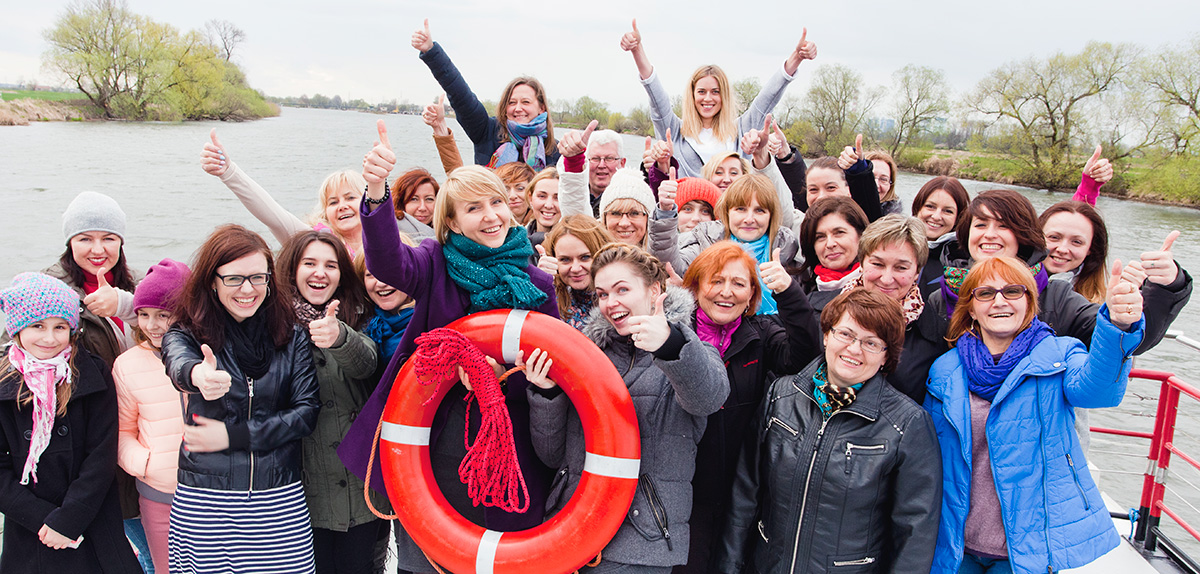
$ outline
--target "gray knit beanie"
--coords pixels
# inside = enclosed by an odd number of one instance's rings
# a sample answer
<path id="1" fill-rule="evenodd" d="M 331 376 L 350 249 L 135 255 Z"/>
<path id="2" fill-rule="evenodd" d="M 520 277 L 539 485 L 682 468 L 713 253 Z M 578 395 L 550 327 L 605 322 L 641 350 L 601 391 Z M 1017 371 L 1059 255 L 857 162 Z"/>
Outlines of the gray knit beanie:
<path id="1" fill-rule="evenodd" d="M 69 205 L 63 215 L 63 232 L 67 240 L 81 233 L 92 231 L 99 231 L 116 234 L 124 241 L 126 226 L 126 215 L 114 199 L 98 192 L 86 191 L 79 194 Z"/>
<path id="2" fill-rule="evenodd" d="M 600 214 L 604 213 L 614 200 L 627 198 L 636 200 L 642 205 L 648 215 L 653 213 L 656 201 L 650 188 L 639 171 L 632 169 L 621 168 L 614 173 L 608 186 L 603 193 L 600 200 Z"/>

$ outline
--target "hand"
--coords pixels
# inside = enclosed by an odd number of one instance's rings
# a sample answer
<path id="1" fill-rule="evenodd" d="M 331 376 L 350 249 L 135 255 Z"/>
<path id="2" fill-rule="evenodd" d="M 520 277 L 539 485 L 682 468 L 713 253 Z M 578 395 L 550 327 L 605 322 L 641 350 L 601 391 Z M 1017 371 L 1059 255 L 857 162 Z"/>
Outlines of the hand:
<path id="1" fill-rule="evenodd" d="M 573 157 L 584 153 L 591 135 L 598 125 L 598 120 L 592 120 L 582 132 L 578 130 L 574 130 L 567 132 L 558 144 L 558 152 L 564 157 Z"/>
<path id="2" fill-rule="evenodd" d="M 785 61 L 785 71 L 790 75 L 794 75 L 801 62 L 805 60 L 814 60 L 817 56 L 817 48 L 816 44 L 807 40 L 807 31 L 806 27 L 802 29 L 802 35 L 795 49 Z"/>
<path id="3" fill-rule="evenodd" d="M 675 211 L 677 207 L 675 199 L 677 194 L 678 184 L 676 177 L 676 168 L 670 167 L 668 173 L 668 179 L 660 183 L 658 191 L 659 208 L 663 211 Z"/>
<path id="4" fill-rule="evenodd" d="M 548 377 L 548 373 L 553 364 L 553 360 L 549 358 L 548 353 L 538 348 L 531 351 L 529 363 L 527 365 L 523 359 L 523 351 L 518 351 L 516 359 L 516 366 L 521 367 L 526 367 L 525 374 L 529 383 L 543 389 L 550 389 L 558 385 L 557 383 Z"/>
<path id="5" fill-rule="evenodd" d="M 1172 256 L 1171 249 L 1174 242 L 1180 235 L 1180 231 L 1174 230 L 1168 234 L 1160 250 L 1141 253 L 1140 263 L 1149 281 L 1161 285 L 1168 285 L 1175 281 L 1178 274 L 1178 268 Z"/>
<path id="6" fill-rule="evenodd" d="M 778 159 L 782 159 L 788 156 L 791 152 L 786 136 L 777 123 L 772 122 L 772 131 L 768 137 L 768 151 Z"/>
<path id="7" fill-rule="evenodd" d="M 654 141 L 651 136 L 647 136 L 645 140 L 645 147 L 642 160 L 643 166 L 648 173 L 652 167 L 656 164 L 656 159 L 654 153 Z"/>
<path id="8" fill-rule="evenodd" d="M 377 120 L 378 139 L 369 153 L 363 159 L 363 177 L 368 182 L 367 191 L 369 198 L 376 200 L 382 199 L 385 193 L 384 182 L 395 165 L 396 159 L 389 142 L 387 130 L 384 120 Z"/>
<path id="9" fill-rule="evenodd" d="M 1102 145 L 1097 145 L 1092 156 L 1088 159 L 1083 168 L 1083 173 L 1088 175 L 1099 184 L 1103 185 L 1112 179 L 1114 172 L 1113 168 L 1108 159 L 1101 157 L 1102 149 Z"/>
<path id="10" fill-rule="evenodd" d="M 863 137 L 862 134 L 857 134 L 854 147 L 849 146 L 845 147 L 838 159 L 838 165 L 843 171 L 848 170 L 856 164 L 861 159 L 862 141 Z"/>
<path id="11" fill-rule="evenodd" d="M 411 40 L 411 45 L 422 53 L 428 52 L 433 46 L 432 36 L 430 32 L 428 19 L 424 19 L 423 30 L 418 30 L 413 33 Z"/>
<path id="12" fill-rule="evenodd" d="M 673 154 L 673 142 L 671 129 L 667 128 L 664 140 L 654 142 L 653 153 L 656 165 L 661 172 L 666 173 L 670 167 L 670 161 Z"/>
<path id="13" fill-rule="evenodd" d="M 55 531 L 47 525 L 43 524 L 38 533 L 39 540 L 47 547 L 57 550 L 65 549 L 69 547 L 74 541 Z"/>
<path id="14" fill-rule="evenodd" d="M 1143 309 L 1143 298 L 1139 286 L 1128 281 L 1122 280 L 1123 271 L 1119 259 L 1113 266 L 1106 297 L 1106 302 L 1110 319 L 1119 329 L 1126 330 L 1141 318 Z"/>
<path id="15" fill-rule="evenodd" d="M 102 267 L 98 269 L 97 278 L 99 286 L 96 291 L 84 297 L 83 302 L 87 309 L 99 317 L 111 317 L 116 314 L 119 303 L 119 292 L 114 288 L 109 285 L 106 278 L 107 268 Z"/>
<path id="16" fill-rule="evenodd" d="M 217 369 L 217 363 L 212 349 L 206 344 L 202 344 L 201 349 L 203 356 L 203 361 L 195 366 L 191 371 L 192 384 L 198 389 L 205 400 L 211 401 L 219 399 L 227 393 L 231 385 L 231 377 L 228 372 Z"/>
<path id="17" fill-rule="evenodd" d="M 229 448 L 229 436 L 224 422 L 193 414 L 193 425 L 184 425 L 183 442 L 186 451 L 199 453 L 224 451 Z"/>
<path id="18" fill-rule="evenodd" d="M 636 347 L 649 352 L 657 351 L 668 340 L 670 333 L 670 327 L 666 320 L 663 306 L 667 293 L 663 292 L 656 300 L 652 307 L 650 315 L 630 317 L 628 321 L 631 337 Z"/>
<path id="19" fill-rule="evenodd" d="M 446 95 L 443 93 L 439 98 L 438 103 L 429 105 L 425 107 L 422 117 L 423 121 L 433 129 L 434 135 L 441 136 L 445 136 L 449 134 L 445 121 L 445 107 Z"/>
<path id="20" fill-rule="evenodd" d="M 634 51 L 640 48 L 641 36 L 636 24 L 636 19 L 632 19 L 632 31 L 625 33 L 622 37 L 620 43 L 622 50 L 627 51 Z"/>
<path id="21" fill-rule="evenodd" d="M 673 268 L 672 264 L 668 262 L 665 266 L 668 275 L 667 284 L 670 286 L 683 287 L 683 280 Z"/>
<path id="22" fill-rule="evenodd" d="M 309 327 L 310 337 L 314 345 L 319 348 L 326 349 L 331 348 L 337 341 L 340 335 L 341 329 L 340 322 L 335 315 L 340 304 L 339 300 L 331 300 L 327 306 L 325 312 L 325 316 L 321 318 L 310 322 Z"/>
<path id="23" fill-rule="evenodd" d="M 753 164 L 756 169 L 764 169 L 769 165 L 771 152 L 768 147 L 769 139 L 769 135 L 772 131 L 773 119 L 771 114 L 767 114 L 764 120 L 763 130 L 751 130 L 747 135 L 753 133 L 754 135 L 752 139 L 756 140 L 754 150 L 751 154 L 753 157 Z"/>
<path id="24" fill-rule="evenodd" d="M 539 255 L 537 266 L 540 269 L 551 275 L 556 275 L 558 271 L 558 262 L 556 258 L 547 255 L 544 246 L 539 244 L 535 247 Z"/>
<path id="25" fill-rule="evenodd" d="M 228 163 L 224 149 L 217 137 L 215 127 L 210 132 L 210 142 L 205 143 L 202 153 L 202 168 L 205 172 L 218 177 L 223 176 L 227 169 Z"/>
<path id="26" fill-rule="evenodd" d="M 780 260 L 781 249 L 776 248 L 773 253 L 770 261 L 760 264 L 759 269 L 760 276 L 767 287 L 774 293 L 781 293 L 787 289 L 792 284 L 792 278 L 785 270 Z"/>
<path id="27" fill-rule="evenodd" d="M 458 376 L 460 381 L 464 386 L 468 392 L 472 392 L 473 388 L 468 375 L 462 367 L 456 367 Z M 503 366 L 490 357 L 485 355 L 485 359 L 489 366 L 493 369 L 494 373 L 497 378 L 503 374 L 504 370 Z"/>

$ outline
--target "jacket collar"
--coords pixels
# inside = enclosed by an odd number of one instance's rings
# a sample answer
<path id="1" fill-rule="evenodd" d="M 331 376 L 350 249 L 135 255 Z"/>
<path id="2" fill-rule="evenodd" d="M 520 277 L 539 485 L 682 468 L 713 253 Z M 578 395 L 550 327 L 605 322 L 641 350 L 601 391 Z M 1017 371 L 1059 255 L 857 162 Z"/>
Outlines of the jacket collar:
<path id="1" fill-rule="evenodd" d="M 1044 339 L 1037 344 L 1026 357 L 1017 363 L 993 399 L 993 403 L 999 403 L 1018 386 L 1027 376 L 1040 377 L 1048 376 L 1064 371 L 1066 367 L 1065 357 L 1066 349 L 1062 348 L 1058 337 L 1051 336 Z M 953 389 L 966 389 L 967 385 L 965 367 L 961 362 L 957 361 L 954 370 L 939 377 L 929 379 L 927 389 L 930 394 L 944 403 L 950 403 L 966 397 L 967 391 L 959 392 Z M 952 347 L 949 352 L 954 353 L 957 360 L 957 349 Z M 1073 342 L 1069 344 L 1083 344 Z"/>
<path id="2" fill-rule="evenodd" d="M 689 292 L 680 288 L 668 286 L 667 291 L 667 297 L 664 303 L 664 313 L 669 323 L 680 325 L 693 325 L 696 303 Z M 599 303 L 592 308 L 589 320 L 582 332 L 600 348 L 607 348 L 615 342 L 625 338 L 620 336 L 612 325 L 603 315 Z"/>

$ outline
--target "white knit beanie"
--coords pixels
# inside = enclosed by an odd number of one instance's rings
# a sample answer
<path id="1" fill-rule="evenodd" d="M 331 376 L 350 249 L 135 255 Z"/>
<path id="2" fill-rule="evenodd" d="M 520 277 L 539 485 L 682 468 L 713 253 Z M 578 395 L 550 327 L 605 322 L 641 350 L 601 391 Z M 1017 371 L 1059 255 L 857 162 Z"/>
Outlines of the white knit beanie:
<path id="1" fill-rule="evenodd" d="M 99 231 L 116 234 L 124 241 L 124 236 L 126 228 L 126 215 L 114 199 L 98 192 L 86 191 L 79 194 L 68 206 L 62 217 L 64 236 L 68 240 L 81 233 L 92 231 Z"/>
<path id="2" fill-rule="evenodd" d="M 600 201 L 600 210 L 601 216 L 606 212 L 609 204 L 618 199 L 633 199 L 641 203 L 647 214 L 652 214 L 656 203 L 651 189 L 638 170 L 621 168 L 614 173 L 608 186 L 602 194 Z"/>

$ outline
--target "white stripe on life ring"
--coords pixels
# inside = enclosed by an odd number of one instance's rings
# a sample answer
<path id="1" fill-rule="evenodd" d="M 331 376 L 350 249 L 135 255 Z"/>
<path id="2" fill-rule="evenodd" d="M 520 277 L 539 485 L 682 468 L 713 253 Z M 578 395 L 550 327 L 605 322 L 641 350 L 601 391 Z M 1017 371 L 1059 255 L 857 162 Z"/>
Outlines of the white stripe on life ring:
<path id="1" fill-rule="evenodd" d="M 476 558 L 476 563 L 475 570 L 476 574 L 493 574 L 495 558 L 499 542 L 504 533 L 492 530 L 485 530 L 480 541 Z"/>
<path id="2" fill-rule="evenodd" d="M 592 474 L 616 478 L 638 479 L 640 468 L 640 459 L 620 458 L 612 457 L 586 452 L 584 471 Z"/>
<path id="3" fill-rule="evenodd" d="M 520 349 L 520 337 L 523 324 L 529 313 L 529 310 L 513 310 L 508 315 L 505 320 L 502 337 L 501 346 L 503 362 L 506 364 L 515 364 L 518 353 Z"/>
<path id="4" fill-rule="evenodd" d="M 384 421 L 380 435 L 380 439 L 399 444 L 418 446 L 428 446 L 430 442 L 431 427 L 416 427 Z"/>

